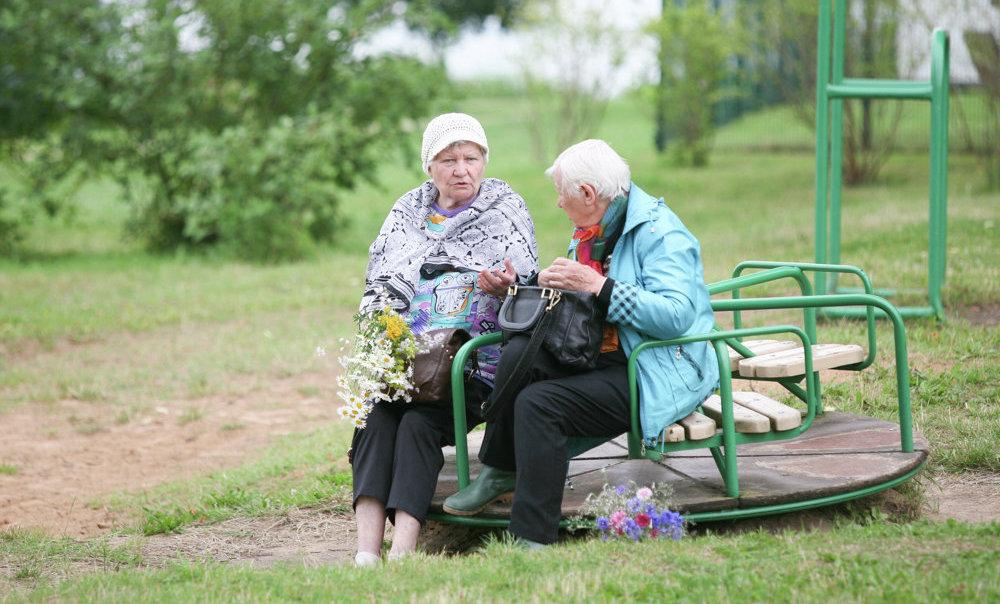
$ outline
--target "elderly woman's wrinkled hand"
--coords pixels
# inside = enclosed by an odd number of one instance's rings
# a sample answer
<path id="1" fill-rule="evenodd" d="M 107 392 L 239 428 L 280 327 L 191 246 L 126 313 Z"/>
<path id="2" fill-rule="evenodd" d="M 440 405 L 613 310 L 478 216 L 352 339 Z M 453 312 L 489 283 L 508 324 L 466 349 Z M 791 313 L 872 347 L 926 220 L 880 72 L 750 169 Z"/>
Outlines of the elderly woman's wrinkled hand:
<path id="1" fill-rule="evenodd" d="M 492 270 L 486 270 L 480 271 L 478 279 L 478 285 L 480 289 L 489 294 L 499 297 L 506 295 L 508 287 L 516 281 L 517 274 L 510 260 L 504 259 L 505 269 L 503 272 Z"/>
<path id="2" fill-rule="evenodd" d="M 543 287 L 548 287 L 570 291 L 581 291 L 599 294 L 605 282 L 606 278 L 590 267 L 575 261 L 564 258 L 556 258 L 549 267 L 540 272 L 538 282 Z"/>

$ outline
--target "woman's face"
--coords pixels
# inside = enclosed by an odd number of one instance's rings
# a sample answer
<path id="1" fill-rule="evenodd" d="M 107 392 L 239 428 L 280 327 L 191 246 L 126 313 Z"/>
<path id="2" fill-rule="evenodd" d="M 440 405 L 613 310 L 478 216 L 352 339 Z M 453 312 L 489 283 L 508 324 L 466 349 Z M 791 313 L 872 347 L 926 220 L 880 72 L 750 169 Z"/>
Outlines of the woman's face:
<path id="1" fill-rule="evenodd" d="M 479 146 L 473 143 L 466 142 L 443 150 L 433 159 L 430 165 L 431 178 L 439 192 L 438 204 L 445 209 L 453 209 L 470 200 L 478 193 L 484 172 L 485 164 L 483 154 Z"/>

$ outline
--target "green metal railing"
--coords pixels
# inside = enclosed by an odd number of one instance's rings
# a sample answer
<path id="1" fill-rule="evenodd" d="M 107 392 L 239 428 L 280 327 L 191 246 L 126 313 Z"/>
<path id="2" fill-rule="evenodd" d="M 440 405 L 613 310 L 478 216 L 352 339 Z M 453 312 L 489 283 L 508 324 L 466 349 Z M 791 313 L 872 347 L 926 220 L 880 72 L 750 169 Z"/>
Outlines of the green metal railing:
<path id="1" fill-rule="evenodd" d="M 809 428 L 820 409 L 818 374 L 813 371 L 811 340 L 803 329 L 791 324 L 750 328 L 738 328 L 666 340 L 645 342 L 633 349 L 628 362 L 628 375 L 631 403 L 630 431 L 628 435 L 629 458 L 659 459 L 665 453 L 698 448 L 709 448 L 725 483 L 727 495 L 737 498 L 739 491 L 735 447 L 740 444 L 763 442 L 793 438 Z M 661 443 L 647 447 L 641 436 L 638 402 L 638 356 L 650 348 L 690 343 L 699 341 L 711 342 L 715 349 L 720 371 L 720 398 L 722 402 L 722 432 L 704 440 Z M 804 352 L 806 389 L 795 394 L 807 404 L 807 415 L 800 426 L 790 430 L 760 434 L 736 434 L 733 416 L 732 384 L 727 343 L 749 336 L 771 335 L 777 333 L 792 333 L 803 343 Z M 823 296 L 799 296 L 768 298 L 742 298 L 712 301 L 713 310 L 726 312 L 755 310 L 808 309 L 851 306 L 879 308 L 893 325 L 896 377 L 901 451 L 913 452 L 913 444 L 906 334 L 901 313 L 883 297 L 867 294 L 831 294 Z M 452 383 L 458 488 L 465 488 L 470 483 L 465 406 L 464 368 L 472 351 L 477 347 L 502 342 L 502 334 L 495 333 L 477 337 L 464 345 L 457 353 L 452 368 Z M 760 273 L 737 278 L 745 281 L 729 281 L 730 285 L 744 285 Z M 795 273 L 787 271 L 777 271 L 771 275 Z M 790 390 L 794 383 L 782 384 Z M 852 367 L 868 366 L 863 362 Z"/>
<path id="2" fill-rule="evenodd" d="M 839 293 L 863 293 L 871 295 L 876 293 L 869 278 L 863 269 L 852 265 L 790 262 L 759 261 L 751 260 L 739 263 L 733 271 L 733 277 L 737 279 L 746 269 L 770 269 L 792 267 L 800 270 L 818 273 L 849 274 L 856 275 L 862 284 L 861 292 L 847 292 L 843 291 Z M 873 363 L 877 353 L 877 343 L 875 317 L 879 314 L 873 306 L 869 305 L 862 309 L 867 323 L 867 355 L 864 361 L 845 368 L 858 371 L 865 369 Z M 815 328 L 816 309 L 807 309 L 806 328 L 813 343 L 817 343 Z M 734 311 L 734 327 L 741 327 L 740 311 Z M 802 286 L 802 295 L 812 295 L 812 288 Z M 733 290 L 733 299 L 739 298 L 739 290 Z M 767 274 L 766 270 L 755 275 Z"/>
<path id="3" fill-rule="evenodd" d="M 844 55 L 846 19 L 846 0 L 833 0 L 832 22 L 830 0 L 821 0 L 818 24 L 816 110 L 816 160 L 815 257 L 817 264 L 840 263 L 842 213 L 843 99 L 888 99 L 929 101 L 931 106 L 928 261 L 927 306 L 898 308 L 903 317 L 933 316 L 943 321 L 944 311 L 941 296 L 946 270 L 948 111 L 949 73 L 949 39 L 946 30 L 934 29 L 931 43 L 931 80 L 926 81 L 844 78 Z M 816 294 L 849 292 L 838 288 L 836 274 L 816 273 Z M 827 309 L 826 315 L 860 317 L 867 309 Z M 876 292 L 882 295 L 893 295 L 894 289 Z"/>
<path id="4" fill-rule="evenodd" d="M 815 418 L 817 407 L 815 394 L 817 378 L 813 370 L 811 343 L 805 332 L 800 327 L 789 325 L 773 326 L 727 330 L 666 340 L 643 342 L 631 352 L 628 363 L 628 377 L 630 397 L 631 429 L 628 435 L 629 457 L 633 459 L 645 458 L 657 461 L 666 453 L 699 448 L 709 448 L 724 480 L 727 496 L 739 497 L 736 451 L 735 445 L 792 438 L 808 429 Z M 687 344 L 702 341 L 711 342 L 715 350 L 720 373 L 721 424 L 722 432 L 703 440 L 672 443 L 661 443 L 651 447 L 643 442 L 639 416 L 638 379 L 638 357 L 646 350 L 658 347 Z M 778 333 L 792 333 L 800 339 L 804 349 L 807 402 L 807 416 L 799 427 L 781 432 L 771 432 L 760 434 L 742 434 L 735 431 L 730 364 L 726 340 L 749 336 L 770 335 Z"/>
<path id="5" fill-rule="evenodd" d="M 846 306 L 872 306 L 882 310 L 893 326 L 894 348 L 901 449 L 904 452 L 913 452 L 912 426 L 906 334 L 902 314 L 888 301 L 878 296 L 870 294 L 829 294 L 822 296 L 803 296 L 772 298 L 747 298 L 735 300 L 717 300 L 712 302 L 713 310 L 724 311 L 731 311 L 738 308 L 742 310 L 762 310 L 835 307 Z"/>

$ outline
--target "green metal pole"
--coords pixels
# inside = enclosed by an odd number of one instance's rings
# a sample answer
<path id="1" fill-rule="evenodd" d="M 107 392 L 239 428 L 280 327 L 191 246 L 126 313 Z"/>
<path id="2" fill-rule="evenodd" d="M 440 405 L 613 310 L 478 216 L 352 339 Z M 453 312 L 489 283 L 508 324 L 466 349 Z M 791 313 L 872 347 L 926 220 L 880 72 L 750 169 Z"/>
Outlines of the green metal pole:
<path id="1" fill-rule="evenodd" d="M 502 333 L 491 333 L 476 337 L 462 346 L 456 354 L 452 364 L 451 372 L 452 384 L 452 398 L 456 446 L 456 471 L 459 490 L 465 488 L 470 482 L 467 435 L 468 431 L 465 403 L 464 369 L 473 350 L 481 346 L 502 342 Z"/>
<path id="2" fill-rule="evenodd" d="M 828 262 L 834 264 L 840 263 L 841 254 L 843 161 L 843 99 L 837 98 L 830 101 L 831 119 L 830 132 L 829 221 Z M 846 14 L 846 0 L 834 0 L 832 56 L 833 56 L 832 81 L 834 85 L 842 85 L 844 77 L 844 65 Z M 837 273 L 816 276 L 827 279 L 827 287 L 825 291 L 837 292 Z"/>
<path id="3" fill-rule="evenodd" d="M 931 124 L 930 227 L 930 242 L 928 274 L 928 292 L 930 304 L 938 319 L 944 319 L 944 311 L 941 296 L 941 290 L 945 280 L 947 227 L 947 156 L 948 146 L 949 40 L 947 31 L 935 28 L 932 39 L 931 86 Z"/>
<path id="4" fill-rule="evenodd" d="M 788 277 L 794 279 L 798 282 L 802 295 L 813 295 L 812 285 L 803 273 L 799 263 L 788 263 L 764 261 L 743 261 L 735 268 L 731 279 L 716 282 L 708 285 L 710 295 L 732 290 L 732 299 L 740 299 L 740 289 L 747 287 Z M 812 342 L 816 344 L 816 314 L 815 309 L 806 309 L 804 313 L 804 323 L 807 334 Z M 742 325 L 741 313 L 737 310 L 734 314 L 734 329 L 740 329 Z M 742 271 L 747 268 L 756 268 L 767 269 L 760 272 L 745 276 L 741 275 Z"/>
<path id="5" fill-rule="evenodd" d="M 734 498 L 739 497 L 738 466 L 738 459 L 735 442 L 735 431 L 731 376 L 729 371 L 721 371 L 722 367 L 721 359 L 725 359 L 728 365 L 728 351 L 723 340 L 717 340 L 713 342 L 717 357 L 720 361 L 720 383 L 719 390 L 721 402 L 723 442 L 724 454 L 723 458 L 725 472 L 723 477 L 727 495 Z"/>
<path id="6" fill-rule="evenodd" d="M 630 404 L 630 429 L 627 437 L 628 447 L 628 455 L 629 459 L 638 459 L 643 457 L 642 452 L 642 439 L 639 419 L 638 382 L 638 372 L 637 367 L 638 351 L 634 350 L 632 355 L 630 355 L 627 366 L 627 374 L 629 382 Z"/>
<path id="7" fill-rule="evenodd" d="M 830 78 L 830 9 L 829 0 L 821 0 L 817 33 L 817 69 L 816 100 L 816 179 L 815 210 L 815 258 L 817 263 L 825 263 L 827 259 L 827 223 L 828 209 L 827 204 L 828 178 L 829 128 L 828 99 L 826 88 Z M 815 278 L 816 282 L 816 293 L 821 295 L 826 293 L 826 276 L 817 274 Z"/>

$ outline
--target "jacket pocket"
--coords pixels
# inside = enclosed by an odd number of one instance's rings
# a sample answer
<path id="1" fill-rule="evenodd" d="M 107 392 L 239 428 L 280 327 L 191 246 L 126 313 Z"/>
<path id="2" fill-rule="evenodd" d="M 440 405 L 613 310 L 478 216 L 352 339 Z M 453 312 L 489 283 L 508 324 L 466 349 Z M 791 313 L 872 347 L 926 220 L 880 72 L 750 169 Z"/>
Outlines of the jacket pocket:
<path id="1" fill-rule="evenodd" d="M 689 350 L 683 345 L 670 347 L 671 354 L 670 355 L 674 367 L 681 380 L 688 389 L 692 391 L 696 391 L 700 390 L 704 379 L 704 370 L 694 359 Z"/>

